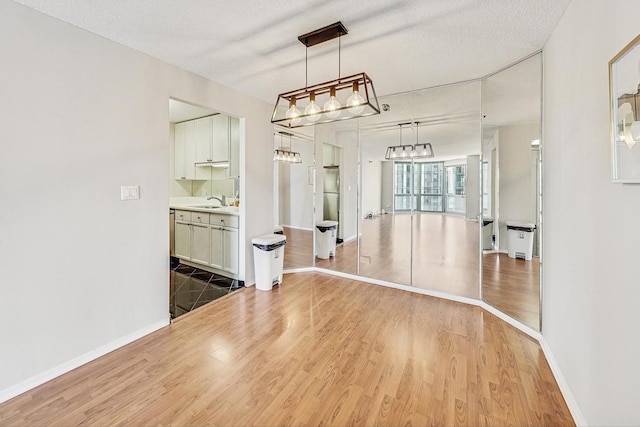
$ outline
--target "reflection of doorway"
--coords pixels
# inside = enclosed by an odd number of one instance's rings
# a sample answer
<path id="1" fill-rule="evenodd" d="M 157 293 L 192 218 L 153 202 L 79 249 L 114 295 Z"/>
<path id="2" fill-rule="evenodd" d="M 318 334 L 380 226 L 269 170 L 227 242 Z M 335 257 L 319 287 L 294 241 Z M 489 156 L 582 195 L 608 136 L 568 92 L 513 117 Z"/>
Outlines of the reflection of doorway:
<path id="1" fill-rule="evenodd" d="M 338 226 L 337 235 L 340 235 L 339 231 L 340 223 L 339 225 L 340 202 L 340 170 L 339 166 L 324 166 L 323 201 L 323 220 L 329 220 L 338 222 Z"/>

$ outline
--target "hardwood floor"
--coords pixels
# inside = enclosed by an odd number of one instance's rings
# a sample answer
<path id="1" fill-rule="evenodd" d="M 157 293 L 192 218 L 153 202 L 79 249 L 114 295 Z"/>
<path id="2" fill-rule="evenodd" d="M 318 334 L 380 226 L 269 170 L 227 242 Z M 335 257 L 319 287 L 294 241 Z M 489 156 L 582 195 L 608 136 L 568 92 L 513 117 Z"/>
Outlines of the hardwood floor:
<path id="1" fill-rule="evenodd" d="M 535 330 L 539 330 L 540 286 L 540 265 L 538 256 L 529 261 L 518 259 L 509 258 L 507 254 L 501 253 L 485 253 L 483 257 L 483 276 L 482 299 L 486 302 Z"/>
<path id="2" fill-rule="evenodd" d="M 538 343 L 529 337 L 478 307 L 316 273 L 287 274 L 282 284 L 267 292 L 244 288 L 185 315 L 171 325 L 0 405 L 0 426 L 141 425 L 294 426 L 323 425 L 376 425 L 561 426 L 574 424 Z"/>

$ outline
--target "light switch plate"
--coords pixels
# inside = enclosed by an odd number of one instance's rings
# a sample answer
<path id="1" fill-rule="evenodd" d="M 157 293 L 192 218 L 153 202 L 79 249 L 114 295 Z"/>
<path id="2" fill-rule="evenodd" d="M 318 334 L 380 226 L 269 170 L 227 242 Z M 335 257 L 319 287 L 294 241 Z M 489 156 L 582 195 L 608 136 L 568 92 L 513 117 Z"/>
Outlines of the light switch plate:
<path id="1" fill-rule="evenodd" d="M 121 186 L 121 200 L 138 200 L 140 197 L 139 187 L 140 186 L 137 185 L 133 186 Z"/>

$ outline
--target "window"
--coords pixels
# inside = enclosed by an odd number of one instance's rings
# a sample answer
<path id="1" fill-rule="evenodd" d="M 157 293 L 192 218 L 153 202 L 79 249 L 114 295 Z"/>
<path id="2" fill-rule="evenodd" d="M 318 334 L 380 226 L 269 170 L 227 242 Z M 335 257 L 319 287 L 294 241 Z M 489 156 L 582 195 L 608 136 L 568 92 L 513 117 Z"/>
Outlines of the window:
<path id="1" fill-rule="evenodd" d="M 443 212 L 444 166 L 442 162 L 429 162 L 413 163 L 407 162 L 395 162 L 395 169 L 394 196 L 395 211 L 405 211 L 414 210 L 426 212 Z"/>

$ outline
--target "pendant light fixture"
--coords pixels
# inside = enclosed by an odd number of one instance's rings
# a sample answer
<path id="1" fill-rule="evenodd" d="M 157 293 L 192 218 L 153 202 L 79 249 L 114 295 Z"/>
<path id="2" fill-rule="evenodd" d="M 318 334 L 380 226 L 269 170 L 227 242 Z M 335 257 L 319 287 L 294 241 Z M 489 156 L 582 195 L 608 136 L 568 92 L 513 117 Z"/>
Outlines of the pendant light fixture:
<path id="1" fill-rule="evenodd" d="M 420 122 L 408 122 L 397 124 L 400 128 L 400 145 L 394 146 L 388 146 L 385 157 L 386 160 L 406 160 L 428 158 L 434 157 L 434 154 L 431 143 L 419 143 L 419 133 L 418 131 Z M 407 125 L 416 124 L 416 145 L 402 145 L 402 126 Z"/>
<path id="2" fill-rule="evenodd" d="M 341 36 L 348 33 L 346 28 L 340 21 L 328 26 L 300 36 L 298 40 L 305 45 L 305 87 L 278 95 L 274 109 L 271 122 L 285 127 L 292 128 L 305 126 L 379 114 L 380 110 L 372 80 L 365 72 L 342 78 L 340 69 L 341 41 Z M 338 37 L 338 78 L 324 83 L 309 86 L 307 81 L 308 71 L 308 48 Z"/>
<path id="3" fill-rule="evenodd" d="M 301 155 L 297 152 L 293 152 L 291 147 L 292 145 L 292 136 L 294 135 L 288 132 L 280 131 L 280 147 L 274 150 L 274 156 L 273 160 L 276 161 L 288 163 L 302 163 Z M 288 136 L 289 140 L 289 145 L 288 149 L 284 147 L 283 142 L 283 136 Z"/>

